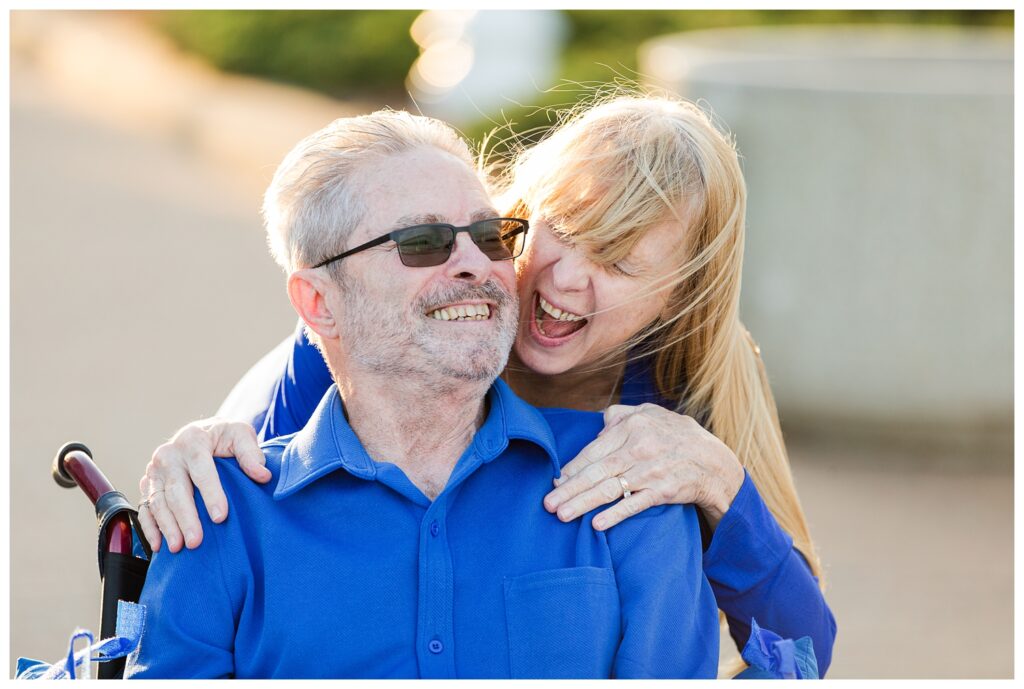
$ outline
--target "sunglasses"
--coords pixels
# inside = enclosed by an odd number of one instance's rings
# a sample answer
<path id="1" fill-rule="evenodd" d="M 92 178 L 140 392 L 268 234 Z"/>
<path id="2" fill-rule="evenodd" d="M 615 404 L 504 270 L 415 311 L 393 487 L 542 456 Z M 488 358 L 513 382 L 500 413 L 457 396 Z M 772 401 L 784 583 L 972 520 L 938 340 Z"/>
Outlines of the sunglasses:
<path id="1" fill-rule="evenodd" d="M 467 232 L 474 243 L 487 257 L 494 261 L 515 259 L 522 253 L 529 224 L 527 220 L 515 218 L 494 218 L 478 221 L 466 226 L 458 226 L 442 223 L 423 224 L 396 230 L 317 264 L 312 268 L 318 268 L 389 241 L 395 241 L 401 262 L 407 267 L 429 267 L 443 264 L 449 259 L 458 233 Z"/>

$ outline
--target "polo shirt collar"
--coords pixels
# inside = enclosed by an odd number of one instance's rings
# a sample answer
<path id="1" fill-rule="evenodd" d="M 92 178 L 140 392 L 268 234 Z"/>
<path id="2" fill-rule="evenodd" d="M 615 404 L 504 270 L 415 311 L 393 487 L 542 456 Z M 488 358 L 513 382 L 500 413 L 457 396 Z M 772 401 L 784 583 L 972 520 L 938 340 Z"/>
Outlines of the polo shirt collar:
<path id="1" fill-rule="evenodd" d="M 275 500 L 287 497 L 327 474 L 342 468 L 358 478 L 372 480 L 376 477 L 377 466 L 367 453 L 345 418 L 342 401 L 336 385 L 331 385 L 304 428 L 295 434 L 282 453 L 280 477 L 274 492 Z M 487 393 L 489 408 L 487 417 L 470 445 L 469 463 L 488 463 L 501 455 L 513 439 L 530 442 L 543 449 L 551 464 L 554 476 L 559 476 L 560 468 L 554 437 L 547 421 L 539 411 L 516 396 L 504 381 L 498 379 Z"/>
<path id="2" fill-rule="evenodd" d="M 474 437 L 472 445 L 484 463 L 492 461 L 503 453 L 511 440 L 520 440 L 530 442 L 543 449 L 552 466 L 553 474 L 557 477 L 560 472 L 560 468 L 554 435 L 548 422 L 538 409 L 519 398 L 503 380 L 497 379 L 488 392 L 489 412 L 485 421 Z"/>

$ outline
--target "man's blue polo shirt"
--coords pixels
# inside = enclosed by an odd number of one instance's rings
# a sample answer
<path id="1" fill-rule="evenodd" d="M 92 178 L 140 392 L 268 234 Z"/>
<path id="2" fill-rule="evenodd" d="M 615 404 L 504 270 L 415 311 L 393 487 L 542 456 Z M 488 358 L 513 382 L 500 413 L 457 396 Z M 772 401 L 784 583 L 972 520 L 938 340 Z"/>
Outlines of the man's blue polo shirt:
<path id="1" fill-rule="evenodd" d="M 487 419 L 455 467 L 444 491 L 431 503 L 393 463 L 371 461 L 345 418 L 340 396 L 332 385 L 303 431 L 264 445 L 273 480 L 262 486 L 245 477 L 233 460 L 217 464 L 232 510 L 224 525 L 214 529 L 200 501 L 200 514 L 207 539 L 199 549 L 172 554 L 163 549 L 153 557 L 142 598 L 149 611 L 139 653 L 128 665 L 127 676 L 154 677 L 715 677 L 720 637 L 715 600 L 701 567 L 701 542 L 695 508 L 675 505 L 653 508 L 601 534 L 590 527 L 592 514 L 565 524 L 544 509 L 541 502 L 561 468 L 603 428 L 601 414 L 531 408 L 499 380 L 489 392 Z"/>
<path id="2" fill-rule="evenodd" d="M 724 612 L 737 649 L 743 649 L 751 634 L 751 620 L 755 618 L 762 627 L 789 638 L 812 637 L 820 675 L 824 677 L 830 663 L 836 632 L 836 621 L 807 562 L 769 510 L 748 474 L 705 550 L 703 565 L 720 609 Z M 333 380 L 320 353 L 307 339 L 301 320 L 293 333 L 247 372 L 224 401 L 216 416 L 250 422 L 263 440 L 294 433 L 304 425 Z M 663 396 L 654 383 L 651 357 L 636 359 L 631 353 L 621 385 L 621 404 L 636 405 L 648 402 L 675 410 L 675 403 Z"/>

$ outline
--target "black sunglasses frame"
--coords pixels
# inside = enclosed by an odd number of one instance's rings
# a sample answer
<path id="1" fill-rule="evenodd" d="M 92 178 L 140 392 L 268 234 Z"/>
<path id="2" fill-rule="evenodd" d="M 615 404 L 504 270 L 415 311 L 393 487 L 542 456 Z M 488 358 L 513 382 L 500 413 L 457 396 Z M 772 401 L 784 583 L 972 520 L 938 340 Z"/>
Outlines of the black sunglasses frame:
<path id="1" fill-rule="evenodd" d="M 470 224 L 466 226 L 456 226 L 446 223 L 428 223 L 397 229 L 338 255 L 324 260 L 311 268 L 319 268 L 357 253 L 380 245 L 390 241 L 395 241 L 398 248 L 399 256 L 403 264 L 409 267 L 431 267 L 444 264 L 450 257 L 459 232 L 468 232 L 475 245 L 480 246 L 472 230 L 480 225 L 497 221 L 514 222 L 521 224 L 518 229 L 504 238 L 514 237 L 520 234 L 524 235 L 519 247 L 519 251 L 512 255 L 505 257 L 497 258 L 489 257 L 494 261 L 515 259 L 520 255 L 525 244 L 525 236 L 529 229 L 529 221 L 519 218 L 487 218 Z M 425 228 L 443 228 L 451 231 L 451 241 L 442 260 L 435 263 L 409 265 L 406 261 L 407 256 L 403 253 L 401 241 L 412 231 L 421 231 Z"/>

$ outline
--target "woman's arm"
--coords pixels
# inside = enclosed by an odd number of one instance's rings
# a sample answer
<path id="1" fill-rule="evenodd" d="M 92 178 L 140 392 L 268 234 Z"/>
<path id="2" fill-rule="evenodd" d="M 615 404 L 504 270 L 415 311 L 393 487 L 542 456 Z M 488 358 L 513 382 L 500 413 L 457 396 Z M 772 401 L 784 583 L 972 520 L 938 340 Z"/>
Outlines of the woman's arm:
<path id="1" fill-rule="evenodd" d="M 824 598 L 817 579 L 789 536 L 779 525 L 760 496 L 750 476 L 746 475 L 742 487 L 716 530 L 703 558 L 703 566 L 721 610 L 727 615 L 731 637 L 741 649 L 749 638 L 751 617 L 756 619 L 759 625 L 787 638 L 811 637 L 820 677 L 824 677 L 830 664 L 836 632 L 835 619 Z"/>
<path id="2" fill-rule="evenodd" d="M 704 568 L 720 607 L 727 616 L 733 638 L 741 649 L 749 636 L 751 619 L 785 637 L 811 636 L 822 677 L 829 665 L 836 625 L 815 578 L 790 539 L 765 506 L 754 485 L 731 450 L 692 419 L 649 403 L 637 407 L 611 406 L 605 413 L 605 430 L 565 467 L 555 489 L 544 498 L 544 506 L 565 522 L 616 499 L 617 503 L 594 516 L 594 528 L 604 530 L 655 505 L 692 503 L 700 508 L 713 532 L 704 557 Z M 619 477 L 623 477 L 632 495 L 625 500 Z"/>
<path id="3" fill-rule="evenodd" d="M 143 531 L 154 550 L 160 550 L 163 535 L 171 552 L 178 552 L 184 546 L 195 549 L 203 540 L 203 531 L 197 515 L 193 486 L 198 488 L 214 522 L 221 523 L 228 515 L 228 505 L 213 462 L 213 457 L 236 457 L 243 471 L 253 480 L 264 483 L 270 478 L 259 442 L 295 432 L 303 427 L 331 383 L 331 377 L 322 357 L 306 337 L 301 322 L 294 333 L 248 371 L 222 405 L 217 417 L 193 422 L 180 429 L 173 438 L 155 451 L 139 484 L 143 504 L 139 516 Z"/>
<path id="4" fill-rule="evenodd" d="M 190 423 L 178 431 L 170 441 L 156 449 L 139 484 L 140 495 L 144 496 L 139 511 L 139 519 L 142 529 L 154 552 L 160 550 L 162 537 L 166 539 L 170 552 L 177 553 L 184 545 L 191 549 L 201 544 L 203 533 L 194 496 L 194 487 L 199 490 L 213 522 L 220 523 L 228 516 L 228 503 L 215 466 L 213 457 L 235 457 L 246 475 L 257 482 L 266 483 L 271 477 L 254 429 L 246 423 L 213 418 Z"/>
<path id="5" fill-rule="evenodd" d="M 298 431 L 305 425 L 326 391 L 334 381 L 319 350 L 307 339 L 303 323 L 299 321 L 293 333 L 248 370 L 221 405 L 216 415 L 220 418 L 248 422 L 255 428 L 262 442 Z"/>

